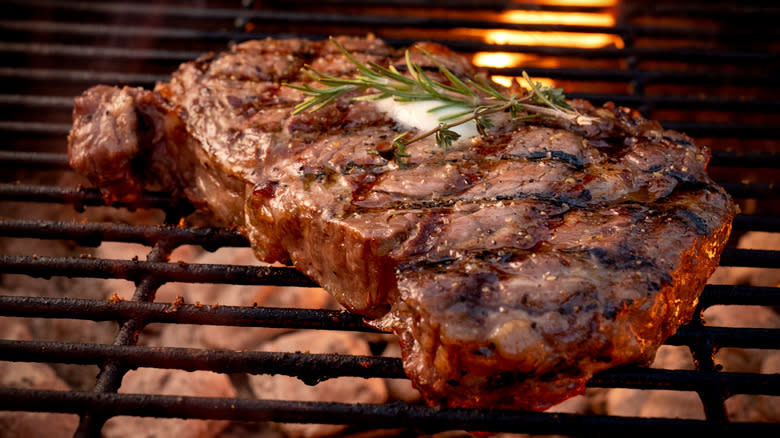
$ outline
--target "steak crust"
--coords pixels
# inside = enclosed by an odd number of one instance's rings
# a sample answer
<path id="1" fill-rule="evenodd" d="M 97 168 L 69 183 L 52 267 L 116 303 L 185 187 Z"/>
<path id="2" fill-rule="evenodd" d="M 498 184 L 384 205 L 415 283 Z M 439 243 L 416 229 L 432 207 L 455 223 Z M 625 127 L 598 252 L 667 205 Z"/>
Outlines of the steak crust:
<path id="1" fill-rule="evenodd" d="M 609 104 L 597 108 L 584 101 L 570 102 L 582 114 L 599 118 L 597 123 L 583 128 L 548 120 L 527 123 L 500 121 L 485 136 L 458 142 L 444 151 L 429 139 L 410 144 L 407 165 L 399 167 L 387 152 L 394 137 L 406 130 L 369 102 L 341 99 L 315 113 L 291 114 L 303 94 L 281 84 L 309 80 L 299 70 L 305 63 L 331 75 L 353 75 L 355 68 L 330 42 L 268 39 L 235 45 L 229 52 L 208 55 L 182 65 L 169 82 L 158 84 L 154 90 L 97 86 L 76 99 L 69 149 L 71 166 L 89 177 L 110 199 L 132 199 L 144 188 L 154 187 L 186 197 L 214 215 L 215 223 L 236 226 L 249 238 L 260 260 L 290 263 L 326 288 L 343 306 L 370 319 L 375 326 L 399 335 L 406 372 L 430 403 L 456 407 L 496 407 L 541 410 L 581 392 L 593 373 L 622 364 L 649 361 L 665 339 L 690 318 L 706 279 L 716 267 L 736 210 L 732 201 L 706 174 L 709 149 L 628 109 Z M 338 38 L 360 60 L 404 67 L 403 53 L 376 39 Z M 461 78 L 478 74 L 463 58 L 436 44 L 419 43 Z M 435 67 L 419 51 L 411 50 L 413 62 L 426 68 Z"/>

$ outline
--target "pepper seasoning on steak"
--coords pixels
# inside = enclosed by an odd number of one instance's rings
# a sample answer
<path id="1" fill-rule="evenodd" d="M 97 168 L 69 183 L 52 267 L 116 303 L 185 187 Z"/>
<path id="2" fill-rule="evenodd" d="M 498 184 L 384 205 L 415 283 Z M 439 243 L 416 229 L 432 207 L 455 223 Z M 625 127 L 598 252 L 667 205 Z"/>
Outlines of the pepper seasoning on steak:
<path id="1" fill-rule="evenodd" d="M 732 200 L 706 174 L 709 150 L 631 110 L 610 104 L 597 108 L 584 101 L 571 101 L 572 108 L 598 122 L 582 128 L 544 119 L 525 123 L 503 119 L 482 136 L 461 140 L 444 150 L 429 138 L 410 144 L 405 165 L 400 167 L 386 152 L 398 134 L 409 129 L 369 102 L 342 98 L 316 112 L 292 113 L 305 96 L 281 83 L 310 81 L 300 70 L 307 64 L 334 76 L 355 75 L 355 66 L 330 42 L 270 39 L 239 44 L 224 53 L 207 55 L 181 66 L 169 83 L 159 83 L 154 91 L 97 86 L 76 99 L 69 151 L 72 165 L 114 199 L 131 199 L 144 187 L 155 187 L 181 195 L 213 214 L 215 223 L 236 226 L 248 237 L 261 261 L 290 263 L 327 289 L 345 307 L 400 337 L 405 372 L 430 403 L 456 407 L 496 407 L 541 410 L 583 391 L 592 374 L 624 363 L 647 363 L 664 340 L 690 318 L 705 282 L 717 264 L 736 210 Z M 403 53 L 376 39 L 337 39 L 358 60 L 403 67 Z M 424 48 L 461 79 L 478 74 L 465 59 L 438 45 L 423 43 Z M 413 61 L 424 68 L 435 68 L 431 60 L 412 49 Z"/>

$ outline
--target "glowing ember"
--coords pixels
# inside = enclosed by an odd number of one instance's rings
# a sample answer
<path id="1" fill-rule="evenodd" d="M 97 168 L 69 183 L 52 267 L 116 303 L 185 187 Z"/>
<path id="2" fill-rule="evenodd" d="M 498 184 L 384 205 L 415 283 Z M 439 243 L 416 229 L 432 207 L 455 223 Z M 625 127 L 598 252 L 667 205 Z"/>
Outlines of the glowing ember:
<path id="1" fill-rule="evenodd" d="M 610 13 L 590 13 L 568 12 L 538 11 L 513 10 L 502 13 L 500 20 L 504 22 L 523 24 L 550 24 L 573 25 L 602 26 L 610 26 L 614 25 L 614 16 Z"/>
<path id="2" fill-rule="evenodd" d="M 499 21 L 516 24 L 553 24 L 604 27 L 615 26 L 615 15 L 611 7 L 616 6 L 617 0 L 545 0 L 538 3 L 557 5 L 580 6 L 594 6 L 607 8 L 601 12 L 567 12 L 512 10 L 501 14 Z M 623 47 L 623 40 L 617 35 L 603 33 L 527 31 L 498 29 L 480 33 L 486 43 L 502 45 L 506 44 L 540 46 L 553 46 L 587 48 L 599 48 L 608 46 Z M 476 66 L 501 68 L 522 66 L 529 60 L 528 55 L 520 53 L 500 52 L 479 52 L 474 55 L 473 62 Z M 508 87 L 514 78 L 507 76 L 492 76 L 493 81 Z M 554 81 L 547 78 L 534 79 L 546 86 L 554 85 Z"/>
<path id="3" fill-rule="evenodd" d="M 611 7 L 617 5 L 617 0 L 537 0 L 536 3 L 541 4 L 547 5 L 570 6 L 578 6 L 585 7 L 583 6 L 598 7 Z"/>
<path id="4" fill-rule="evenodd" d="M 607 46 L 611 44 L 621 47 L 623 42 L 618 36 L 609 34 L 587 33 L 559 32 L 548 32 L 501 30 L 492 30 L 485 33 L 485 41 L 492 44 L 512 44 L 546 46 L 559 46 L 589 48 L 598 48 Z"/>

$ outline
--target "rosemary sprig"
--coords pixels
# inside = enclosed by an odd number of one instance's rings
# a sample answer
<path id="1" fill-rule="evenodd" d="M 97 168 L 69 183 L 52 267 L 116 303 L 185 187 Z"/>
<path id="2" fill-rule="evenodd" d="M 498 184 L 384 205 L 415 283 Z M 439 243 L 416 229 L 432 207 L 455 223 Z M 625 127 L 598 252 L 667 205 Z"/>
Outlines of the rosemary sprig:
<path id="1" fill-rule="evenodd" d="M 523 71 L 523 78 L 530 88 L 530 93 L 523 96 L 516 95 L 506 96 L 492 86 L 482 78 L 478 77 L 464 81 L 457 77 L 431 54 L 420 47 L 416 48 L 431 60 L 448 83 L 432 80 L 420 66 L 411 61 L 409 49 L 406 53 L 406 65 L 409 76 L 402 75 L 393 65 L 385 67 L 373 62 L 360 62 L 331 36 L 333 43 L 349 61 L 355 65 L 358 71 L 354 77 L 344 78 L 327 74 L 307 65 L 302 70 L 311 80 L 325 86 L 316 88 L 309 84 L 284 84 L 305 93 L 305 99 L 294 108 L 293 115 L 306 111 L 317 111 L 340 97 L 352 93 L 359 94 L 352 99 L 361 100 L 375 100 L 391 98 L 399 102 L 424 101 L 436 101 L 442 104 L 428 110 L 434 112 L 446 109 L 454 112 L 439 119 L 439 126 L 411 137 L 406 132 L 394 138 L 392 145 L 395 158 L 399 165 L 403 164 L 402 159 L 410 156 L 406 149 L 408 145 L 433 135 L 438 147 L 447 148 L 461 136 L 451 128 L 473 120 L 480 135 L 485 136 L 493 124 L 488 115 L 500 112 L 508 112 L 513 120 L 531 120 L 546 117 L 581 126 L 592 124 L 596 119 L 575 112 L 567 103 L 562 89 L 542 86 L 535 82 Z"/>

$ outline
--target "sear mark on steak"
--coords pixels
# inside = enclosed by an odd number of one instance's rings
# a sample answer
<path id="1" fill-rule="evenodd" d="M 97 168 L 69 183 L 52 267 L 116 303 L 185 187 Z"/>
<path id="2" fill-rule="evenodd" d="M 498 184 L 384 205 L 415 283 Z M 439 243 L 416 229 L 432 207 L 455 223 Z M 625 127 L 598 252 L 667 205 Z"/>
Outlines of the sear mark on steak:
<path id="1" fill-rule="evenodd" d="M 607 104 L 598 108 L 584 101 L 570 102 L 580 113 L 600 119 L 589 127 L 558 126 L 554 121 L 496 123 L 485 137 L 463 140 L 443 151 L 430 138 L 410 145 L 407 166 L 399 168 L 387 152 L 394 136 L 407 129 L 377 110 L 371 102 L 341 99 L 317 112 L 292 115 L 293 106 L 304 98 L 299 91 L 281 85 L 281 81 L 306 81 L 299 68 L 305 63 L 332 75 L 353 75 L 354 67 L 331 43 L 294 40 L 251 41 L 182 65 L 169 81 L 151 90 L 97 86 L 76 99 L 69 151 L 72 166 L 90 178 L 111 199 L 132 199 L 144 188 L 154 187 L 181 195 L 212 214 L 216 223 L 238 227 L 249 238 L 259 259 L 292 264 L 330 291 L 343 306 L 400 337 L 405 371 L 431 404 L 468 407 L 506 407 L 541 410 L 580 392 L 593 373 L 621 364 L 650 361 L 659 345 L 691 316 L 700 292 L 719 260 L 735 210 L 731 198 L 706 175 L 709 150 L 629 109 Z M 403 67 L 403 53 L 376 39 L 339 38 L 340 43 L 361 60 Z M 463 57 L 428 42 L 424 47 L 462 77 L 478 75 Z M 432 62 L 413 49 L 413 61 L 428 69 Z"/>

